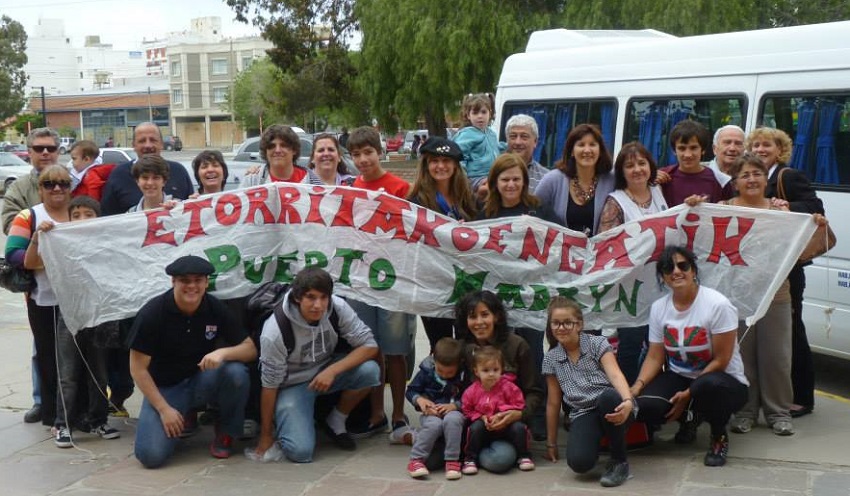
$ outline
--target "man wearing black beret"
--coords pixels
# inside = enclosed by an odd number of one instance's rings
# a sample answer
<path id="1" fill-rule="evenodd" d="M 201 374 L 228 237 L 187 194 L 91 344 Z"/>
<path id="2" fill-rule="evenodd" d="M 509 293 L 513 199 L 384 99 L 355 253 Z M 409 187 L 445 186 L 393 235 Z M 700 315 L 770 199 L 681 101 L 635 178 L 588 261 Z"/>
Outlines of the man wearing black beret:
<path id="1" fill-rule="evenodd" d="M 155 468 L 164 464 L 173 452 L 184 428 L 184 416 L 191 409 L 208 404 L 219 406 L 220 420 L 209 452 L 218 459 L 231 456 L 233 437 L 242 434 L 245 407 L 249 390 L 249 376 L 245 362 L 256 360 L 257 352 L 253 343 L 222 302 L 206 293 L 209 275 L 214 272 L 213 266 L 205 259 L 195 256 L 182 256 L 166 267 L 166 273 L 172 277 L 172 288 L 146 303 L 137 314 L 132 331 L 134 337 L 130 354 L 130 368 L 133 379 L 144 395 L 136 432 L 135 455 L 146 468 Z"/>

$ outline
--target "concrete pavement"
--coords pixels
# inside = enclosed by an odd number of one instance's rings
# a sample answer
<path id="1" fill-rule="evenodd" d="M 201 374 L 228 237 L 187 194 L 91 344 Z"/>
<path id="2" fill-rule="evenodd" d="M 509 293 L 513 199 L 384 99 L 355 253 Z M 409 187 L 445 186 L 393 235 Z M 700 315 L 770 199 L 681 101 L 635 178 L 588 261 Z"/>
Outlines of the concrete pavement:
<path id="1" fill-rule="evenodd" d="M 321 433 L 315 463 L 299 465 L 286 462 L 264 465 L 248 461 L 240 452 L 251 443 L 237 442 L 235 456 L 227 460 L 211 459 L 206 448 L 213 435 L 211 427 L 203 427 L 197 436 L 183 441 L 170 465 L 158 470 L 144 470 L 132 455 L 135 420 L 109 419 L 122 434 L 119 440 L 103 440 L 87 434 L 75 435 L 78 449 L 57 449 L 46 427 L 22 423 L 23 412 L 32 405 L 29 362 L 31 339 L 21 296 L 0 290 L 0 495 L 159 495 L 229 495 L 233 494 L 272 495 L 437 495 L 461 493 L 468 495 L 588 495 L 609 493 L 660 496 L 667 495 L 785 495 L 850 496 L 850 401 L 819 394 L 815 414 L 795 420 L 796 436 L 781 438 L 762 425 L 745 435 L 732 434 L 729 463 L 723 468 L 705 468 L 701 461 L 708 442 L 707 427 L 703 426 L 696 444 L 684 447 L 672 443 L 673 425 L 659 432 L 654 446 L 629 454 L 633 478 L 620 488 L 604 489 L 597 483 L 605 460 L 589 475 L 577 476 L 561 461 L 556 464 L 543 460 L 544 443 L 535 443 L 536 471 L 528 473 L 513 472 L 503 475 L 483 473 L 447 482 L 440 470 L 424 481 L 410 480 L 405 471 L 408 447 L 389 445 L 384 435 L 359 442 L 356 453 L 337 451 Z M 420 355 L 429 345 L 421 328 L 416 342 Z M 137 393 L 127 404 L 132 414 L 137 414 L 141 399 Z M 564 434 L 558 444 L 565 446 Z M 410 418 L 417 418 L 409 407 Z"/>

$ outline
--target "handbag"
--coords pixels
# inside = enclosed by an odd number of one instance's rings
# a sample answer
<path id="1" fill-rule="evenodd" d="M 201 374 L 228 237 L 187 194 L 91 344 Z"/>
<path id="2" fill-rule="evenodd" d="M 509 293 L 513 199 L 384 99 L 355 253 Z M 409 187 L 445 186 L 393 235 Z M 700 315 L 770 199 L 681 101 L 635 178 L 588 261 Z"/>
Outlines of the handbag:
<path id="1" fill-rule="evenodd" d="M 25 269 L 11 264 L 4 258 L 0 258 L 0 286 L 11 292 L 18 293 L 23 293 L 32 291 L 35 287 L 35 280 L 33 271 Z"/>
<path id="2" fill-rule="evenodd" d="M 819 225 L 799 257 L 799 262 L 808 262 L 815 258 L 824 254 L 834 247 L 837 241 L 835 234 L 828 223 L 824 225 Z M 783 168 L 778 171 L 777 182 L 777 197 L 783 200 L 788 201 L 782 179 L 783 174 L 788 168 Z"/>

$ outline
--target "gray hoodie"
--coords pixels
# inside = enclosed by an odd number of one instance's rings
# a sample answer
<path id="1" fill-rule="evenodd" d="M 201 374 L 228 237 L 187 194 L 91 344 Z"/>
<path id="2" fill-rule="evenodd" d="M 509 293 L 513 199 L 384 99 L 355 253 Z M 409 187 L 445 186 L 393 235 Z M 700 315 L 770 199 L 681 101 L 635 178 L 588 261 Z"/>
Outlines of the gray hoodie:
<path id="1" fill-rule="evenodd" d="M 310 381 L 326 366 L 332 361 L 334 351 L 340 336 L 353 348 L 364 346 L 377 348 L 377 344 L 369 327 L 360 320 L 352 308 L 342 299 L 336 296 L 331 297 L 339 322 L 339 336 L 329 321 L 330 308 L 315 326 L 308 324 L 301 314 L 297 303 L 290 301 L 291 290 L 285 296 L 282 303 L 284 312 L 290 321 L 294 337 L 293 353 L 289 356 L 276 320 L 273 314 L 265 321 L 260 339 L 260 355 L 261 379 L 263 388 L 286 387 Z"/>

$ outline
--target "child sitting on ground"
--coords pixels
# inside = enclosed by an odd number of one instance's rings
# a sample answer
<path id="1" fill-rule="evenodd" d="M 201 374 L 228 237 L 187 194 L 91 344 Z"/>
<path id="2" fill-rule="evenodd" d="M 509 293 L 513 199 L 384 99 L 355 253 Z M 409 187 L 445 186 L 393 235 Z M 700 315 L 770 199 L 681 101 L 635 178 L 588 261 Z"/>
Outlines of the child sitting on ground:
<path id="1" fill-rule="evenodd" d="M 395 431 L 390 435 L 393 442 L 413 442 L 407 470 L 411 477 L 417 478 L 429 475 L 426 461 L 438 440 L 442 437 L 445 441 L 444 455 L 446 480 L 455 480 L 462 477 L 460 459 L 461 441 L 465 419 L 460 410 L 460 401 L 465 379 L 461 365 L 464 348 L 462 342 L 445 336 L 435 344 L 433 356 L 426 357 L 419 366 L 420 369 L 407 387 L 406 398 L 421 413 L 419 429 L 414 434 L 412 430 L 405 433 Z"/>
<path id="2" fill-rule="evenodd" d="M 524 396 L 520 388 L 513 381 L 515 377 L 511 374 L 503 374 L 504 363 L 501 351 L 497 347 L 485 346 L 475 351 L 473 370 L 477 379 L 464 393 L 461 400 L 463 413 L 472 422 L 467 431 L 466 443 L 464 451 L 465 457 L 462 469 L 462 474 L 473 475 L 478 472 L 477 464 L 478 454 L 483 446 L 496 439 L 505 439 L 513 445 L 519 457 L 518 466 L 521 471 L 534 471 L 535 465 L 531 458 L 528 427 L 521 421 L 514 422 L 504 429 L 493 431 L 488 428 L 496 413 L 513 410 L 522 411 L 525 406 Z"/>

